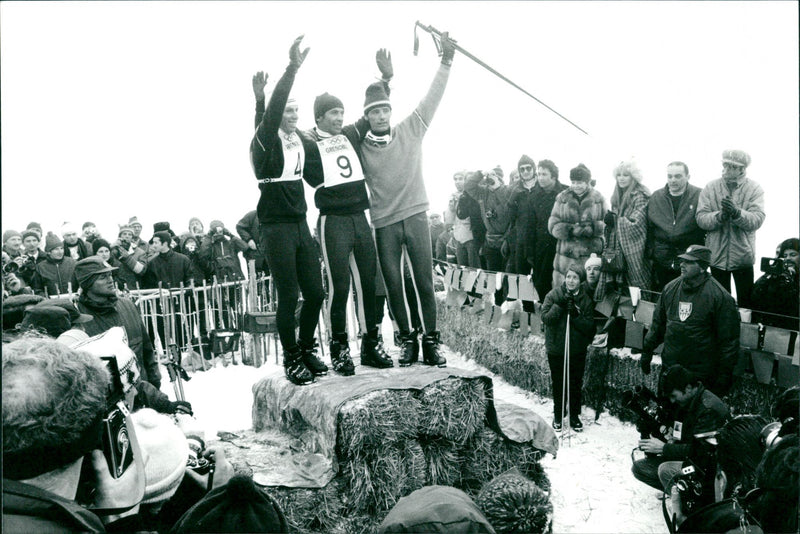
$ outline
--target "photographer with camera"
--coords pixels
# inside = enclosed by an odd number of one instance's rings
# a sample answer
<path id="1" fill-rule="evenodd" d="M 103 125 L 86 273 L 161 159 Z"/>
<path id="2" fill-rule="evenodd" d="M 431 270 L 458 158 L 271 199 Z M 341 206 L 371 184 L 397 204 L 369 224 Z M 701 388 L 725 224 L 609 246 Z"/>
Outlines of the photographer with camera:
<path id="1" fill-rule="evenodd" d="M 130 530 L 124 526 L 137 512 L 145 487 L 142 457 L 134 431 L 129 427 L 116 435 L 125 455 L 127 468 L 112 475 L 109 466 L 111 449 L 104 449 L 102 437 L 108 416 L 120 410 L 109 406 L 110 376 L 105 364 L 94 356 L 73 350 L 56 341 L 38 338 L 23 338 L 3 346 L 2 401 L 3 431 L 3 532 L 16 533 L 68 531 L 105 532 L 104 522 L 109 529 Z M 91 481 L 86 508 L 77 502 L 83 470 Z"/>
<path id="2" fill-rule="evenodd" d="M 778 246 L 776 258 L 761 258 L 761 270 L 764 274 L 754 284 L 751 299 L 751 304 L 753 309 L 752 322 L 796 331 L 800 326 L 798 319 L 800 296 L 800 241 L 796 238 L 791 238 L 784 241 Z"/>
<path id="3" fill-rule="evenodd" d="M 729 409 L 715 394 L 705 388 L 695 375 L 682 366 L 677 364 L 668 368 L 663 377 L 663 390 L 673 405 L 677 408 L 671 438 L 666 442 L 656 437 L 641 438 L 637 448 L 647 454 L 645 458 L 634 461 L 632 471 L 635 478 L 656 489 L 669 493 L 675 478 L 681 471 L 685 460 L 695 460 L 702 451 L 698 443 L 693 439 L 696 434 L 716 431 L 730 418 Z"/>
<path id="4" fill-rule="evenodd" d="M 200 247 L 200 255 L 212 271 L 211 274 L 216 276 L 218 282 L 240 280 L 244 279 L 239 259 L 239 253 L 248 250 L 248 245 L 240 238 L 232 234 L 220 220 L 211 220 L 210 229 L 207 235 L 203 237 Z"/>
<path id="5" fill-rule="evenodd" d="M 500 272 L 504 270 L 508 254 L 508 246 L 505 236 L 509 226 L 508 202 L 510 197 L 510 192 L 502 180 L 502 169 L 497 167 L 488 172 L 477 171 L 466 173 L 463 191 L 478 203 L 483 224 L 485 228 L 485 238 L 479 254 L 484 257 L 486 270 Z"/>
<path id="6" fill-rule="evenodd" d="M 36 273 L 36 266 L 47 259 L 43 250 L 39 248 L 40 244 L 40 236 L 36 231 L 28 229 L 22 233 L 22 242 L 24 249 L 18 261 L 19 270 L 17 274 L 27 285 L 31 285 Z"/>

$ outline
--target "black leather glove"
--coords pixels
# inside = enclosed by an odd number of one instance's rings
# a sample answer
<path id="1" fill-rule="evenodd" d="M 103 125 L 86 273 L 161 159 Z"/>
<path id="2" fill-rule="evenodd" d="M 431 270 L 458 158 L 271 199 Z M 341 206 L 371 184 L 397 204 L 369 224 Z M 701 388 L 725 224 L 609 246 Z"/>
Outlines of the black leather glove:
<path id="1" fill-rule="evenodd" d="M 169 409 L 169 413 L 173 414 L 178 413 L 193 415 L 192 407 L 189 402 L 183 401 L 177 400 L 179 401 L 170 402 Z"/>
<path id="2" fill-rule="evenodd" d="M 575 303 L 574 296 L 570 294 L 566 300 L 566 308 L 567 312 L 571 315 L 578 315 L 578 309 Z"/>
<path id="3" fill-rule="evenodd" d="M 640 363 L 641 369 L 645 375 L 649 375 L 651 371 L 651 363 L 653 354 L 649 352 L 643 352 L 641 356 Z"/>
<path id="4" fill-rule="evenodd" d="M 606 226 L 613 226 L 615 223 L 616 218 L 616 214 L 612 211 L 608 210 L 606 213 L 603 220 Z"/>

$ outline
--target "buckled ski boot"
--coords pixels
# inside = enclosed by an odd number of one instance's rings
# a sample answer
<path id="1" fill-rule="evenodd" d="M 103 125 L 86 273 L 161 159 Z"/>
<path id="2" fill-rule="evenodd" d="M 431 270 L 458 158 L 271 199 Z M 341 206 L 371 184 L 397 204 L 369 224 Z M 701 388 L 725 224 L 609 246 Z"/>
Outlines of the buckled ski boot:
<path id="1" fill-rule="evenodd" d="M 446 367 L 446 359 L 439 354 L 440 334 L 438 331 L 432 331 L 423 335 L 422 338 L 423 363 L 431 366 Z"/>
<path id="2" fill-rule="evenodd" d="M 344 376 L 351 376 L 355 374 L 355 368 L 350 353 L 350 349 L 346 334 L 339 334 L 331 336 L 333 339 L 329 345 L 333 370 L 337 373 Z"/>
<path id="3" fill-rule="evenodd" d="M 302 340 L 298 340 L 298 345 L 301 351 L 303 363 L 314 376 L 323 376 L 328 374 L 328 366 L 322 362 L 317 355 L 317 349 L 318 345 L 314 337 L 309 343 Z"/>
<path id="4" fill-rule="evenodd" d="M 398 362 L 400 367 L 407 367 L 417 362 L 419 358 L 419 343 L 416 330 L 412 330 L 411 332 L 399 332 L 398 337 L 399 345 L 401 352 Z"/>
<path id="5" fill-rule="evenodd" d="M 300 347 L 296 347 L 288 351 L 284 351 L 284 368 L 286 377 L 295 385 L 306 385 L 315 381 L 314 377 L 302 361 L 302 353 Z"/>
<path id="6" fill-rule="evenodd" d="M 369 366 L 379 368 L 390 368 L 394 366 L 392 360 L 383 349 L 382 344 L 379 340 L 377 332 L 373 331 L 362 338 L 361 353 L 361 365 Z"/>

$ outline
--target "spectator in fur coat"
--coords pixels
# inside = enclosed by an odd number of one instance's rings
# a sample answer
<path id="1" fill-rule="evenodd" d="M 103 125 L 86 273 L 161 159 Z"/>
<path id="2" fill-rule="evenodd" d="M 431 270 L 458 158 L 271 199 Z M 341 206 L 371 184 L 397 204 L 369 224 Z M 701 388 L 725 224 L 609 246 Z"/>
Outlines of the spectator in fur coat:
<path id="1" fill-rule="evenodd" d="M 558 287 L 564 279 L 568 266 L 573 262 L 583 265 L 592 253 L 600 254 L 603 249 L 603 233 L 605 226 L 603 219 L 605 211 L 605 201 L 602 195 L 591 186 L 591 171 L 582 163 L 570 171 L 570 187 L 558 194 L 548 221 L 548 232 L 558 240 L 554 262 L 553 286 Z"/>

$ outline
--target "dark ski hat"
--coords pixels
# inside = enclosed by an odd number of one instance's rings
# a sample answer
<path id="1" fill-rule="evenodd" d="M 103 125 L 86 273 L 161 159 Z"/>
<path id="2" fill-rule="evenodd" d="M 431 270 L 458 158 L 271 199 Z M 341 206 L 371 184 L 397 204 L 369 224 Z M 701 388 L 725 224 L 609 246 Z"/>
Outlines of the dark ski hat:
<path id="1" fill-rule="evenodd" d="M 331 109 L 340 108 L 344 109 L 344 105 L 340 99 L 326 92 L 316 97 L 314 104 L 314 118 L 318 119 Z"/>
<path id="2" fill-rule="evenodd" d="M 376 82 L 370 85 L 369 85 L 366 91 L 364 107 L 364 115 L 368 114 L 371 109 L 382 106 L 388 106 L 391 110 L 391 105 L 388 94 L 385 92 L 384 82 Z"/>

